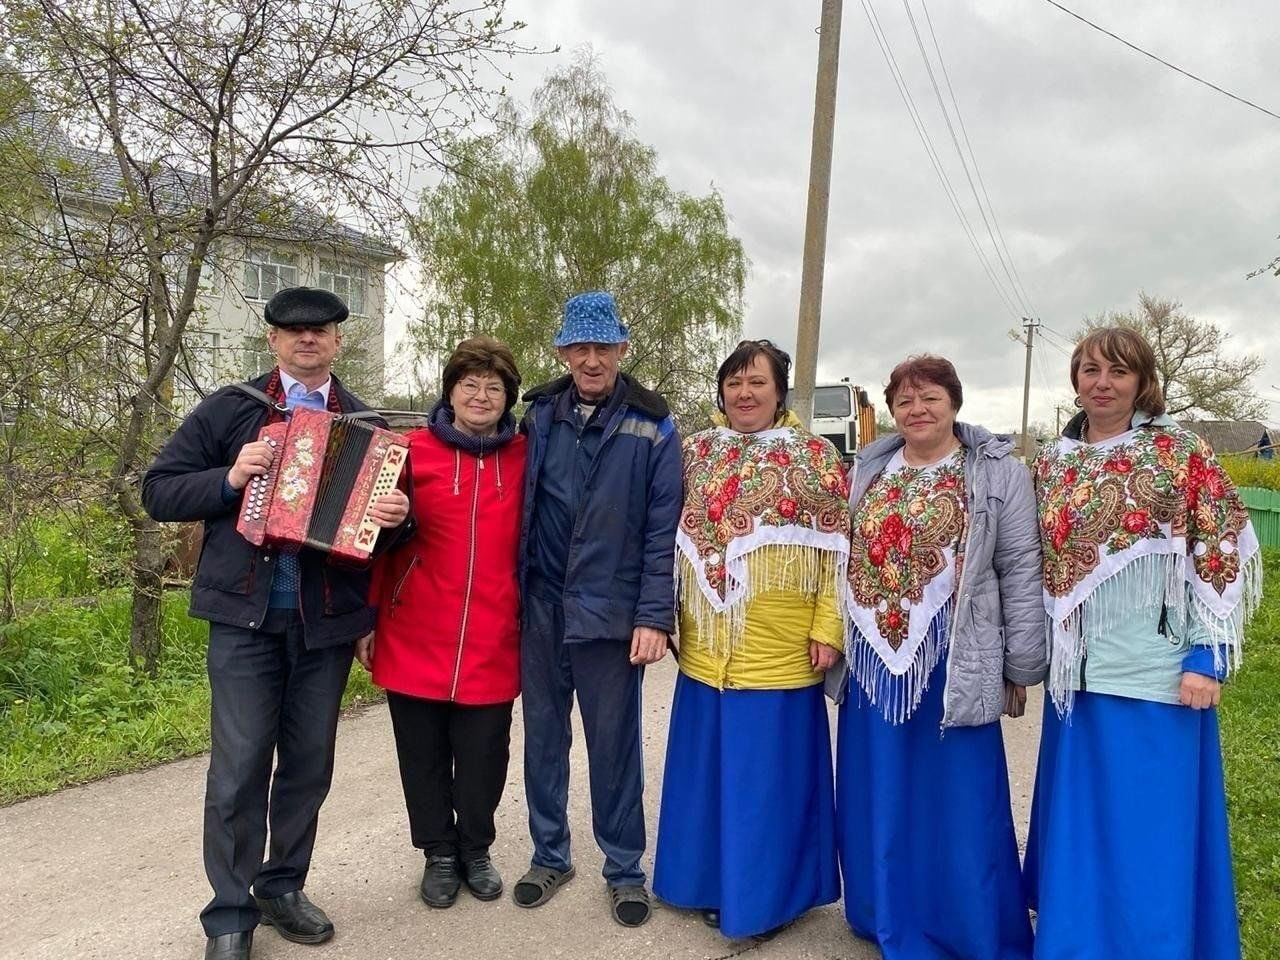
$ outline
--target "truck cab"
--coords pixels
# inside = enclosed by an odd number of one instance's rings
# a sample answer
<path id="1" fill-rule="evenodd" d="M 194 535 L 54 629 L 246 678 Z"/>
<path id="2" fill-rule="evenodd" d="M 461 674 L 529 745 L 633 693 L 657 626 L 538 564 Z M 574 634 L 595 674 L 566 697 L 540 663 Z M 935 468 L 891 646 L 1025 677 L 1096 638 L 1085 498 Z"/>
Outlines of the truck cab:
<path id="1" fill-rule="evenodd" d="M 851 461 L 860 449 L 876 438 L 875 411 L 866 391 L 845 378 L 837 382 L 818 383 L 815 387 L 812 432 L 831 441 L 844 460 Z M 792 399 L 789 391 L 788 402 Z"/>

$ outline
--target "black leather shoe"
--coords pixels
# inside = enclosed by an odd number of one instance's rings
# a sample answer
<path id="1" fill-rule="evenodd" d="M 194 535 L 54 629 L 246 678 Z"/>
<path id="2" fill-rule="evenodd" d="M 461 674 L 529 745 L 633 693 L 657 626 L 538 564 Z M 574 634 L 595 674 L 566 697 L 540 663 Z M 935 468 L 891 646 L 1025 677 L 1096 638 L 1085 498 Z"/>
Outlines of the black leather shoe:
<path id="1" fill-rule="evenodd" d="M 205 960 L 249 960 L 253 936 L 253 930 L 230 933 L 208 938 L 205 954 Z"/>
<path id="2" fill-rule="evenodd" d="M 720 910 L 708 909 L 700 912 L 704 924 L 715 929 L 719 929 L 720 925 Z"/>
<path id="3" fill-rule="evenodd" d="M 461 884 L 456 856 L 428 856 L 426 863 L 420 887 L 421 899 L 430 906 L 437 908 L 447 908 L 453 905 L 456 900 Z"/>
<path id="4" fill-rule="evenodd" d="M 504 889 L 501 877 L 494 867 L 489 856 L 484 856 L 467 861 L 463 865 L 463 877 L 468 888 L 477 899 L 484 901 L 490 901 L 498 898 Z"/>
<path id="5" fill-rule="evenodd" d="M 319 944 L 331 939 L 334 934 L 334 925 L 320 908 L 311 903 L 305 894 L 300 889 L 275 898 L 266 899 L 254 897 L 261 913 L 260 922 L 264 925 L 275 927 L 282 937 L 292 942 L 303 944 Z"/>

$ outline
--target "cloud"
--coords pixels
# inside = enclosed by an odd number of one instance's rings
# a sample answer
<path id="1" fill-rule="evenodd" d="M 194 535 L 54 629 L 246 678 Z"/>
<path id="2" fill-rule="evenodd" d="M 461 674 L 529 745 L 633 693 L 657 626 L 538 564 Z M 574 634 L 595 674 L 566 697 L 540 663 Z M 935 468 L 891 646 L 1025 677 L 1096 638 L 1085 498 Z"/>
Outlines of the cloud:
<path id="1" fill-rule="evenodd" d="M 1258 385 L 1280 382 L 1279 279 L 1244 275 L 1280 252 L 1280 195 L 1274 188 L 1280 124 L 1140 56 L 1047 5 L 1010 0 L 933 1 L 930 15 L 999 224 L 1035 311 L 1052 327 L 1070 335 L 1087 315 L 1135 308 L 1139 291 L 1180 299 L 1189 313 L 1221 323 L 1241 349 L 1258 350 L 1270 361 Z M 767 0 L 652 0 L 646 4 L 608 4 L 585 0 L 511 0 L 508 13 L 530 23 L 527 39 L 563 52 L 512 62 L 518 96 L 589 43 L 640 137 L 658 150 L 662 170 L 677 187 L 694 193 L 719 188 L 753 263 L 748 289 L 747 333 L 793 343 L 798 299 L 820 3 Z M 1020 420 L 1024 350 L 1006 334 L 1018 322 L 988 281 L 939 185 L 871 33 L 861 2 L 849 1 L 844 10 L 820 376 L 850 376 L 877 392 L 892 365 L 908 353 L 932 349 L 952 357 L 966 382 L 966 416 L 1004 430 Z M 1077 0 L 1079 12 L 1195 73 L 1280 111 L 1280 22 L 1269 0 L 1241 0 L 1228 8 L 1179 0 L 1139 0 L 1122 6 Z M 999 280 L 1005 280 L 975 207 L 901 4 L 878 0 L 873 4 L 936 148 Z M 1033 419 L 1053 422 L 1053 408 L 1069 391 L 1064 357 L 1046 344 L 1033 370 Z M 930 34 L 918 0 L 911 1 L 924 42 L 932 54 Z"/>

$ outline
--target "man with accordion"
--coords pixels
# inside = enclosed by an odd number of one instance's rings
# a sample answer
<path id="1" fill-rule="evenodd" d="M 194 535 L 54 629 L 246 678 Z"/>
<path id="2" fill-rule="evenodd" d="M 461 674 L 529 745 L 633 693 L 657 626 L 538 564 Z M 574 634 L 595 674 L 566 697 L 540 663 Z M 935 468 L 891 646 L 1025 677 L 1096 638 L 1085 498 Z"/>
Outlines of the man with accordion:
<path id="1" fill-rule="evenodd" d="M 321 943 L 333 936 L 333 923 L 303 892 L 316 834 L 318 812 L 331 784 L 338 714 L 357 640 L 373 630 L 374 614 L 367 603 L 369 571 L 336 563 L 337 546 L 304 534 L 301 547 L 247 536 L 247 529 L 269 509 L 275 490 L 296 497 L 300 483 L 279 473 L 285 449 L 267 425 L 293 420 L 296 409 L 327 411 L 333 419 L 307 414 L 297 419 L 333 425 L 332 437 L 358 436 L 362 444 L 376 443 L 385 432 L 365 425 L 369 408 L 343 387 L 330 371 L 342 340 L 339 324 L 349 316 L 345 303 L 328 291 L 300 287 L 281 291 L 267 303 L 264 314 L 278 367 L 254 382 L 221 388 L 201 402 L 163 447 L 143 481 L 143 502 L 150 515 L 159 521 L 203 521 L 204 543 L 192 589 L 191 616 L 211 621 L 208 666 L 212 702 L 211 751 L 204 815 L 204 861 L 214 897 L 201 914 L 209 960 L 248 960 L 255 926 L 264 922 L 295 943 Z M 363 478 L 367 499 L 354 507 L 365 528 L 398 528 L 408 521 L 409 499 L 391 483 Z M 360 482 L 357 468 L 319 482 L 326 489 Z M 339 509 L 333 524 L 353 526 Z M 383 549 L 395 534 L 376 537 Z M 362 463 L 362 445 L 352 461 Z"/>

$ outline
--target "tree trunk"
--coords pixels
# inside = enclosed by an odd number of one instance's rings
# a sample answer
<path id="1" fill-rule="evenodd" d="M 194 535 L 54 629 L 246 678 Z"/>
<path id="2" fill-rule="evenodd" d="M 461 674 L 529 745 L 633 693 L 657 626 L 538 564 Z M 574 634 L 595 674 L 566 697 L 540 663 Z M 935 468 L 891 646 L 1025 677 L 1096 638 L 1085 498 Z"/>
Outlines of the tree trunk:
<path id="1" fill-rule="evenodd" d="M 161 525 L 144 514 L 131 520 L 134 543 L 132 610 L 129 647 L 130 659 L 135 670 L 140 670 L 149 676 L 155 676 L 158 670 L 161 650 L 162 601 L 162 582 L 164 555 Z"/>

